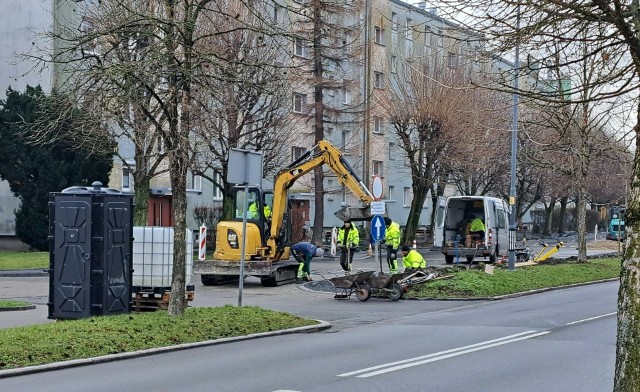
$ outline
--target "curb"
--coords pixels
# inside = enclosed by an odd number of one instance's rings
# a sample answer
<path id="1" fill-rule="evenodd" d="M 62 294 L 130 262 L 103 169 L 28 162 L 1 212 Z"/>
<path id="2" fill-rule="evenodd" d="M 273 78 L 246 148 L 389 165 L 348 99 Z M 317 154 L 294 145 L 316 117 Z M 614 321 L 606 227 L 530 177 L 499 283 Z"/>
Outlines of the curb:
<path id="1" fill-rule="evenodd" d="M 453 297 L 441 298 L 427 297 L 423 298 L 409 297 L 403 297 L 402 300 L 421 301 L 468 301 L 466 302 L 475 301 L 493 301 L 514 298 L 546 292 L 565 289 L 596 284 L 618 281 L 620 278 L 611 278 L 596 281 L 580 283 L 530 290 L 527 291 L 491 297 L 483 297 L 461 298 Z M 309 282 L 297 286 L 300 290 L 312 293 L 325 294 L 333 294 L 333 292 L 327 291 L 312 290 L 306 287 Z"/>
<path id="2" fill-rule="evenodd" d="M 33 304 L 30 305 L 13 307 L 0 308 L 0 312 L 16 311 L 20 311 L 31 310 L 35 309 L 37 307 Z"/>
<path id="3" fill-rule="evenodd" d="M 316 320 L 319 324 L 309 326 L 299 327 L 275 331 L 252 334 L 243 336 L 224 338 L 200 342 L 188 343 L 123 353 L 103 355 L 103 356 L 73 360 L 52 363 L 41 365 L 30 366 L 14 369 L 0 370 L 0 378 L 5 378 L 49 371 L 90 365 L 115 361 L 125 359 L 137 358 L 142 357 L 169 352 L 210 346 L 240 341 L 251 340 L 265 337 L 278 336 L 299 333 L 313 333 L 331 328 L 331 323 L 320 320 Z"/>
<path id="4" fill-rule="evenodd" d="M 460 298 L 451 297 L 447 298 L 404 298 L 402 299 L 421 301 L 425 300 L 434 301 L 494 301 L 519 297 L 541 293 L 546 292 L 572 288 L 577 287 L 610 282 L 618 281 L 620 278 L 612 278 L 595 281 L 559 286 L 537 289 L 516 293 L 501 295 L 502 296 L 486 297 Z"/>
<path id="5" fill-rule="evenodd" d="M 0 277 L 49 277 L 49 273 L 45 270 L 41 269 L 25 269 L 23 270 L 0 270 Z"/>

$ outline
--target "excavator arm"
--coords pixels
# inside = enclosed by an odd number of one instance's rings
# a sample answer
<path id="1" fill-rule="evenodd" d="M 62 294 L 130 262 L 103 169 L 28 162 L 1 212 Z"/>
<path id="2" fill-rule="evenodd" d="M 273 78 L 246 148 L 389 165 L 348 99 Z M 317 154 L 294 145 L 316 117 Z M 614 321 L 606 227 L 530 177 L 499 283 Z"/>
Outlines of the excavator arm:
<path id="1" fill-rule="evenodd" d="M 367 210 L 369 205 L 374 199 L 370 192 L 354 171 L 338 149 L 323 139 L 312 149 L 283 169 L 275 176 L 273 188 L 274 192 L 271 227 L 267 245 L 270 250 L 269 255 L 270 259 L 278 260 L 284 251 L 284 244 L 280 241 L 284 215 L 286 210 L 287 196 L 288 189 L 301 177 L 316 168 L 326 164 L 335 174 L 340 183 L 353 192 Z M 365 218 L 369 213 L 359 213 L 356 218 Z M 342 219 L 349 218 L 348 213 L 337 216 Z"/>

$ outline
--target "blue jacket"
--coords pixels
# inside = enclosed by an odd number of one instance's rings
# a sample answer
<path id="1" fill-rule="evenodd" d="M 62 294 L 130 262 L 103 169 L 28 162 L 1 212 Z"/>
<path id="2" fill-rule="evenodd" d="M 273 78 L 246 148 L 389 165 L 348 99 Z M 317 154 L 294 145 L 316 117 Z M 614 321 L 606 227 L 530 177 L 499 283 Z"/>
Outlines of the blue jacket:
<path id="1" fill-rule="evenodd" d="M 316 250 L 316 246 L 308 242 L 298 242 L 291 247 L 291 252 L 295 254 L 296 253 L 300 253 L 305 260 L 310 260 L 315 254 Z"/>

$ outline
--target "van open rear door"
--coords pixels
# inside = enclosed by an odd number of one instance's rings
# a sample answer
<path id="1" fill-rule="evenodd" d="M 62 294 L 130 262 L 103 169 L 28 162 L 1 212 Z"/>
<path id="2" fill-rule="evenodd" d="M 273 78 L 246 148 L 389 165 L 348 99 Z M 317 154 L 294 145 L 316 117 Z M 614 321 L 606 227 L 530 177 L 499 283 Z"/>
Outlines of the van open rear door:
<path id="1" fill-rule="evenodd" d="M 436 209 L 435 226 L 435 230 L 433 230 L 433 242 L 434 247 L 441 247 L 443 243 L 444 231 L 444 215 L 446 204 L 446 198 L 442 197 L 438 197 Z"/>

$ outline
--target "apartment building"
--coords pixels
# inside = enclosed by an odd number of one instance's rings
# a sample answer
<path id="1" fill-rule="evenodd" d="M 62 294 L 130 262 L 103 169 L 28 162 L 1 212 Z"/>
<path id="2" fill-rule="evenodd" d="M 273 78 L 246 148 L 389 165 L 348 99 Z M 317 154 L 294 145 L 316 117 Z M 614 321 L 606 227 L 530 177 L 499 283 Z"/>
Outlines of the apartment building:
<path id="1" fill-rule="evenodd" d="M 350 43 L 351 58 L 345 57 L 339 66 L 329 64 L 326 68 L 324 100 L 326 110 L 324 136 L 343 151 L 347 159 L 368 185 L 373 175 L 382 176 L 388 215 L 402 224 L 407 220 L 412 197 L 410 173 L 405 154 L 392 130 L 392 125 L 384 109 L 379 103 L 392 83 L 399 83 L 402 69 L 406 64 L 424 62 L 433 66 L 464 67 L 470 72 L 480 72 L 484 66 L 477 58 L 482 44 L 478 38 L 466 33 L 453 23 L 439 16 L 436 9 L 428 9 L 425 2 L 412 5 L 400 0 L 371 0 L 369 10 L 360 9 L 341 19 L 342 27 L 333 32 L 333 38 Z M 68 0 L 10 0 L 10 7 L 17 7 L 14 14 L 22 12 L 26 15 L 23 20 L 3 14 L 7 22 L 0 29 L 2 34 L 14 34 L 25 24 L 31 32 L 34 22 L 45 30 L 57 28 L 53 21 L 60 21 L 83 28 L 82 7 L 91 6 L 92 1 L 79 2 Z M 290 151 L 292 161 L 313 145 L 314 135 L 313 123 L 309 119 L 313 114 L 313 83 L 307 68 L 293 69 L 290 115 L 292 127 L 289 145 L 282 147 Z M 171 193 L 168 175 L 158 175 L 152 180 L 149 202 L 149 225 L 170 225 Z M 190 227 L 196 227 L 192 212 L 194 207 L 200 205 L 221 205 L 222 197 L 220 190 L 204 178 L 188 173 L 188 223 Z M 135 169 L 133 144 L 123 137 L 117 142 L 121 159 L 115 159 L 109 186 L 132 193 L 135 187 L 131 170 Z M 357 205 L 357 200 L 341 187 L 337 179 L 330 175 L 325 178 L 325 215 L 323 226 L 329 228 L 342 223 L 332 214 L 346 205 Z M 306 5 L 300 0 L 285 0 L 272 8 L 273 22 L 295 28 L 287 7 Z M 309 42 L 299 39 L 290 39 L 288 47 L 293 62 L 303 63 L 311 58 Z M 291 191 L 293 197 L 304 200 L 313 200 L 312 179 L 306 178 L 299 181 Z M 54 68 L 49 75 L 26 73 L 32 77 L 52 81 L 40 83 L 48 86 L 60 84 L 65 70 Z M 427 227 L 431 214 L 431 199 L 427 198 L 420 219 L 420 224 Z M 22 45 L 39 38 L 25 33 Z M 312 226 L 313 208 L 312 202 L 308 215 Z M 10 49 L 4 47 L 1 55 L 7 57 Z M 265 179 L 263 186 L 268 187 L 271 179 Z"/>
<path id="2" fill-rule="evenodd" d="M 393 126 L 381 101 L 384 99 L 392 83 L 406 83 L 402 76 L 404 67 L 427 64 L 432 69 L 439 67 L 461 67 L 470 72 L 481 72 L 486 66 L 478 59 L 482 43 L 479 37 L 467 33 L 458 26 L 439 16 L 436 9 L 427 9 L 425 2 L 412 5 L 400 0 L 372 0 L 369 10 L 361 9 L 358 25 L 363 31 L 359 36 L 363 50 L 351 63 L 350 72 L 345 75 L 334 73 L 329 76 L 339 89 L 325 89 L 324 100 L 325 106 L 336 109 L 332 111 L 333 117 L 325 115 L 325 138 L 343 150 L 347 159 L 368 185 L 373 175 L 382 177 L 385 187 L 386 208 L 389 216 L 402 224 L 407 220 L 413 195 L 410 171 L 405 153 L 393 130 Z M 325 216 L 323 226 L 328 228 L 342 224 L 332 214 L 343 206 L 357 204 L 357 200 L 339 186 L 339 182 L 330 175 L 325 180 Z M 292 116 L 313 116 L 311 86 L 292 92 Z M 313 132 L 309 130 L 292 138 L 291 159 L 295 159 L 313 144 Z M 427 197 L 419 223 L 425 227 L 429 225 L 432 210 L 431 199 Z M 309 55 L 304 46 L 297 42 L 293 42 L 292 53 Z M 299 192 L 313 192 L 312 187 L 303 185 Z M 306 112 L 302 109 L 306 107 L 312 107 Z"/>

